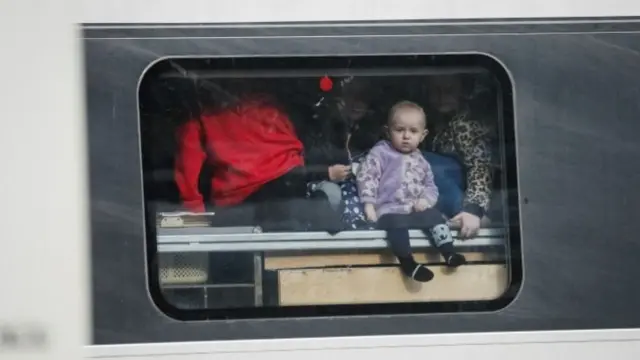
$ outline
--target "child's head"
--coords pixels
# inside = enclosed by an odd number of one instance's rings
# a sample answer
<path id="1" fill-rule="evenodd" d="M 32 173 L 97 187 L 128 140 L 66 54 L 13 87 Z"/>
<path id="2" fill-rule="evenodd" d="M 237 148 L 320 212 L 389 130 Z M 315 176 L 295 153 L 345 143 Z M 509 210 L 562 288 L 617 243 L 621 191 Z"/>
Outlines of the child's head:
<path id="1" fill-rule="evenodd" d="M 395 104 L 390 110 L 387 124 L 391 145 L 397 150 L 404 153 L 409 153 L 416 150 L 427 134 L 426 125 L 426 116 L 424 110 L 418 105 L 412 102 L 406 101 L 402 101 Z"/>

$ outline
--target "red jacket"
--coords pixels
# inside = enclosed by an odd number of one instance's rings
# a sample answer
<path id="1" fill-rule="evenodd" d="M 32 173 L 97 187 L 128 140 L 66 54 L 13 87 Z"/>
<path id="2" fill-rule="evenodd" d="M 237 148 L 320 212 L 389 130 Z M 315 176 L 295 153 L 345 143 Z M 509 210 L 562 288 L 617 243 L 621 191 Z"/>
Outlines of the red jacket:
<path id="1" fill-rule="evenodd" d="M 258 99 L 250 99 L 242 102 L 238 105 L 207 115 L 203 115 L 199 120 L 192 120 L 182 125 L 177 134 L 178 148 L 175 164 L 175 178 L 183 205 L 187 209 L 195 212 L 204 211 L 203 197 L 198 190 L 198 181 L 202 166 L 206 160 L 213 166 L 213 177 L 211 181 L 213 202 L 219 206 L 233 205 L 240 203 L 266 183 L 283 175 L 295 167 L 304 165 L 302 143 L 297 137 L 293 126 L 284 112 L 267 101 Z M 208 156 L 203 147 L 203 138 L 206 145 Z M 200 133 L 204 127 L 204 134 Z"/>

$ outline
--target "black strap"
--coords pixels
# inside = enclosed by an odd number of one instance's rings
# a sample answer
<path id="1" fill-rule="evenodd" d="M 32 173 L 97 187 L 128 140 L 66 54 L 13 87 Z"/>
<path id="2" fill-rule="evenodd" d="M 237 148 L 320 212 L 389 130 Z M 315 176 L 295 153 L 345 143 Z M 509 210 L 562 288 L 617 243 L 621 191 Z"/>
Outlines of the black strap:
<path id="1" fill-rule="evenodd" d="M 208 144 L 206 128 L 202 118 L 203 110 L 202 106 L 200 105 L 196 116 L 196 120 L 198 124 L 200 145 L 205 154 L 205 159 L 199 175 L 198 186 L 199 191 L 205 200 L 205 207 L 209 207 L 208 201 L 211 199 L 211 185 L 210 180 L 213 175 L 214 169 L 209 164 L 211 153 Z M 194 86 L 197 92 L 198 84 L 194 79 Z"/>
<path id="2" fill-rule="evenodd" d="M 207 156 L 208 159 L 209 156 L 209 150 L 207 144 L 207 142 L 206 129 L 202 120 L 202 117 L 200 113 L 197 117 L 197 121 L 199 126 L 199 136 L 202 149 L 204 150 Z"/>

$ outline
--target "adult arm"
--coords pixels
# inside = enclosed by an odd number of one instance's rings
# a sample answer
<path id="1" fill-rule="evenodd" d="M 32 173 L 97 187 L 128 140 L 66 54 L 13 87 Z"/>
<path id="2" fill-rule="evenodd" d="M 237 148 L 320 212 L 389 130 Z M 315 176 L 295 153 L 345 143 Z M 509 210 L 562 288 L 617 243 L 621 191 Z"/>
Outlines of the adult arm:
<path id="1" fill-rule="evenodd" d="M 488 209 L 492 190 L 492 174 L 489 129 L 485 126 L 478 122 L 470 120 L 464 117 L 453 121 L 454 139 L 466 172 L 466 189 L 463 204 L 463 211 L 474 215 L 480 218 L 485 214 Z"/>

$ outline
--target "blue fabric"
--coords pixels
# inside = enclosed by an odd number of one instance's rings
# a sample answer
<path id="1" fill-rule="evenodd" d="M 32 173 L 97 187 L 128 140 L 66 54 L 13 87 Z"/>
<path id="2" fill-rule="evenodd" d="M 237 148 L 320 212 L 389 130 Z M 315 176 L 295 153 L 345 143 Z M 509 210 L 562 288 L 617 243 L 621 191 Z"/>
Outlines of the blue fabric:
<path id="1" fill-rule="evenodd" d="M 430 164 L 434 177 L 434 181 L 439 191 L 439 198 L 436 207 L 449 218 L 453 217 L 461 211 L 464 198 L 464 193 L 465 183 L 463 166 L 458 160 L 453 157 L 430 152 L 423 152 L 424 157 Z"/>

